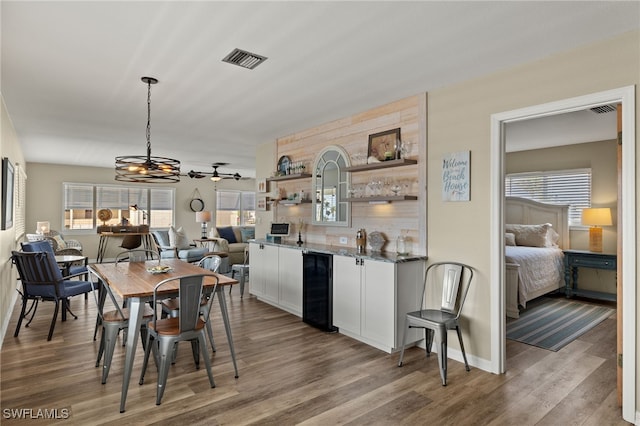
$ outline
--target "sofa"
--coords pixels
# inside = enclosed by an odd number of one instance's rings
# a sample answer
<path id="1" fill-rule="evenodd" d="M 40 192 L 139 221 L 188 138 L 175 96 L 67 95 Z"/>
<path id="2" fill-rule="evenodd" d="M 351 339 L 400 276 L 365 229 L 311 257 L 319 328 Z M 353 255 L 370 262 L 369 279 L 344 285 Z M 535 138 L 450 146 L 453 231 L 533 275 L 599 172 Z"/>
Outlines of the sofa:
<path id="1" fill-rule="evenodd" d="M 158 248 L 161 259 L 174 258 L 178 258 L 187 262 L 196 262 L 202 259 L 209 250 L 205 247 L 196 247 L 189 241 L 181 228 L 175 229 L 171 226 L 169 230 L 153 230 L 151 233 Z"/>
<path id="2" fill-rule="evenodd" d="M 213 227 L 209 233 L 209 239 L 216 240 L 212 251 L 228 253 L 229 266 L 236 264 L 240 264 L 244 263 L 244 251 L 250 240 L 255 238 L 255 227 L 251 226 L 230 226 L 226 227 Z"/>

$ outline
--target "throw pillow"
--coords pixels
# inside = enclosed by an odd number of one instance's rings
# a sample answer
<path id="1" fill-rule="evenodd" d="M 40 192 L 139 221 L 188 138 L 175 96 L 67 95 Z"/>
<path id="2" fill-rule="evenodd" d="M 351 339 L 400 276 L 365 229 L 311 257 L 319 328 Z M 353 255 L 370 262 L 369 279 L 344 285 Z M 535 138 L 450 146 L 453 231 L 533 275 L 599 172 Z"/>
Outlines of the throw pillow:
<path id="1" fill-rule="evenodd" d="M 185 233 L 182 227 L 175 229 L 172 225 L 169 229 L 169 238 L 170 246 L 178 248 L 180 250 L 184 249 L 188 249 L 191 247 L 190 242 Z"/>
<path id="2" fill-rule="evenodd" d="M 237 243 L 237 240 L 233 231 L 233 229 L 230 225 L 229 227 L 218 227 L 217 230 L 220 237 L 227 240 L 229 244 L 233 243 Z"/>
<path id="3" fill-rule="evenodd" d="M 51 236 L 55 241 L 57 245 L 57 249 L 59 250 L 66 249 L 67 247 L 67 245 L 65 241 L 58 235 Z"/>
<path id="4" fill-rule="evenodd" d="M 249 228 L 242 228 L 240 229 L 242 237 L 242 242 L 246 243 L 250 240 L 255 238 L 255 228 L 251 227 Z"/>
<path id="5" fill-rule="evenodd" d="M 543 247 L 547 247 L 547 233 L 552 224 L 545 224 L 530 225 L 518 224 L 505 224 L 505 232 L 511 233 L 515 234 L 515 241 L 518 246 Z"/>
<path id="6" fill-rule="evenodd" d="M 506 232 L 508 233 L 505 233 L 505 245 L 508 246 L 516 246 L 515 234 Z"/>

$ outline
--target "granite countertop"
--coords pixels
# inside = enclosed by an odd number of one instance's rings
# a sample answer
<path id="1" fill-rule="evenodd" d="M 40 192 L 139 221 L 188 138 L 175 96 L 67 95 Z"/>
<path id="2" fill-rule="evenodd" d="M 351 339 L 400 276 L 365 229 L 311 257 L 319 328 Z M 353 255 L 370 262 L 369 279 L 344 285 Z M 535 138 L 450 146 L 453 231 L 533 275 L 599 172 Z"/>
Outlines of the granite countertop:
<path id="1" fill-rule="evenodd" d="M 426 260 L 428 256 L 418 255 L 413 255 L 401 256 L 397 255 L 393 252 L 373 252 L 369 250 L 362 252 L 358 252 L 356 248 L 316 244 L 309 244 L 305 243 L 300 246 L 293 242 L 286 241 L 281 243 L 276 243 L 262 239 L 255 239 L 248 242 L 253 243 L 281 247 L 300 250 L 304 252 L 314 252 L 334 255 L 338 255 L 359 258 L 395 263 L 409 262 L 411 261 Z"/>

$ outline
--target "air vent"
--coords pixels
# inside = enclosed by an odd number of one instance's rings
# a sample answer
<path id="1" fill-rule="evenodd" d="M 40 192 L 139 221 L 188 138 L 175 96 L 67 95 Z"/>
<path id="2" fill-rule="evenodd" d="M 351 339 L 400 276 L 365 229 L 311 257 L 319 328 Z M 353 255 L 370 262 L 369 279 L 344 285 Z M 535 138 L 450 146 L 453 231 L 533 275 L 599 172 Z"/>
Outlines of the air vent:
<path id="1" fill-rule="evenodd" d="M 601 106 L 596 107 L 589 109 L 593 112 L 597 114 L 602 114 L 616 111 L 616 107 L 612 105 L 603 105 Z"/>
<path id="2" fill-rule="evenodd" d="M 221 61 L 225 62 L 249 69 L 253 69 L 266 60 L 268 58 L 263 56 L 252 53 L 236 48 Z"/>

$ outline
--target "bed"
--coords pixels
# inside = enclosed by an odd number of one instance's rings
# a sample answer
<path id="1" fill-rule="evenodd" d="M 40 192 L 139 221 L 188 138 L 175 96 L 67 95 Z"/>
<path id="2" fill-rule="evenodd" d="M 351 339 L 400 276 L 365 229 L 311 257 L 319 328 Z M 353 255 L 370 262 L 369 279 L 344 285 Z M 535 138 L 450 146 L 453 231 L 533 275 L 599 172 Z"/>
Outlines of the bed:
<path id="1" fill-rule="evenodd" d="M 527 302 L 564 286 L 564 265 L 562 248 L 569 248 L 568 206 L 545 204 L 526 199 L 514 197 L 506 197 L 505 208 L 505 263 L 506 315 L 511 318 L 519 318 L 519 306 L 526 307 Z"/>

